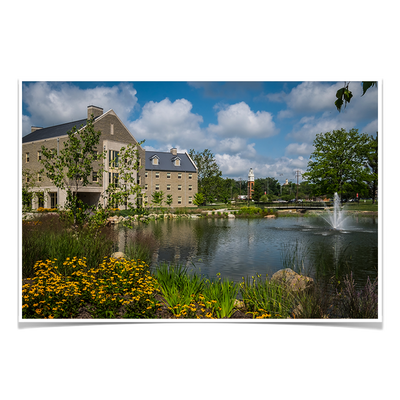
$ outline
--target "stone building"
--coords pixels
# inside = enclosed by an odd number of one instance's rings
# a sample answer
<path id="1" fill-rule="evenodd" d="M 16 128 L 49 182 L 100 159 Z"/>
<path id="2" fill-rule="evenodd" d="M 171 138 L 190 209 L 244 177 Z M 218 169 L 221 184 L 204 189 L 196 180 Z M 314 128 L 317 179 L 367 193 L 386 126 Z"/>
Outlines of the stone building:
<path id="1" fill-rule="evenodd" d="M 88 119 L 94 116 L 94 129 L 101 132 L 100 141 L 97 147 L 99 153 L 105 151 L 104 170 L 102 177 L 98 176 L 95 163 L 90 185 L 79 188 L 78 196 L 81 200 L 90 205 L 99 204 L 106 205 L 104 194 L 110 182 L 118 178 L 118 168 L 109 169 L 110 161 L 118 157 L 118 152 L 129 144 L 135 145 L 139 153 L 141 167 L 135 178 L 142 188 L 142 193 L 140 201 L 151 200 L 151 194 L 156 190 L 162 190 L 167 194 L 171 193 L 173 197 L 173 206 L 190 206 L 197 191 L 197 168 L 187 153 L 183 154 L 177 154 L 156 152 L 146 153 L 113 110 L 103 113 L 103 108 L 91 105 L 87 107 L 87 118 L 45 128 L 31 127 L 31 133 L 22 138 L 22 170 L 33 172 L 34 186 L 31 191 L 41 191 L 45 193 L 43 204 L 39 204 L 35 195 L 33 199 L 33 210 L 39 207 L 52 208 L 59 206 L 63 206 L 66 200 L 66 191 L 57 188 L 45 175 L 38 172 L 44 167 L 40 161 L 42 157 L 41 148 L 43 146 L 57 153 L 63 148 L 64 144 L 68 138 L 67 134 L 74 126 L 78 129 L 85 126 Z M 169 163 L 174 164 L 167 168 L 166 154 L 170 158 Z M 160 161 L 157 167 L 152 157 L 157 157 Z M 130 197 L 129 201 L 137 200 Z"/>
<path id="2" fill-rule="evenodd" d="M 183 153 L 178 153 L 176 147 L 167 152 L 153 152 L 147 151 L 145 159 L 145 188 L 144 199 L 145 203 L 151 202 L 152 194 L 157 191 L 163 191 L 165 201 L 168 195 L 172 195 L 172 202 L 171 206 L 176 207 L 193 206 L 194 194 L 197 193 L 198 186 L 197 177 L 197 167 L 187 152 Z"/>

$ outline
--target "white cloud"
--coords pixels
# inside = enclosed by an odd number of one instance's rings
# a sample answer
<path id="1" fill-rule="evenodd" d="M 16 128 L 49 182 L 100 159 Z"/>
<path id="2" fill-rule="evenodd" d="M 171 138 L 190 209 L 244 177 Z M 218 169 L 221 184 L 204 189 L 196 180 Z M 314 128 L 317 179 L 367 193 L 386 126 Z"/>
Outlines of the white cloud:
<path id="1" fill-rule="evenodd" d="M 376 132 L 378 132 L 378 120 L 376 119 L 368 124 L 363 128 L 360 131 L 360 133 L 365 133 L 369 135 L 376 135 Z"/>
<path id="2" fill-rule="evenodd" d="M 150 101 L 144 105 L 140 118 L 130 123 L 129 127 L 133 135 L 137 138 L 151 139 L 156 140 L 162 145 L 166 145 L 172 143 L 176 146 L 179 144 L 185 147 L 196 147 L 206 142 L 204 134 L 200 127 L 203 120 L 202 116 L 191 113 L 192 105 L 187 99 L 180 99 L 172 102 L 167 98 L 159 102 Z"/>
<path id="3" fill-rule="evenodd" d="M 218 125 L 210 124 L 207 129 L 209 133 L 219 135 L 225 137 L 237 137 L 241 138 L 254 137 L 260 137 L 264 138 L 272 136 L 278 133 L 279 130 L 277 129 L 270 113 L 265 111 L 257 111 L 255 114 L 246 103 L 242 102 L 225 107 L 218 112 Z"/>
<path id="4" fill-rule="evenodd" d="M 105 86 L 98 86 L 94 88 L 82 89 L 73 84 L 68 83 L 46 82 L 36 82 L 23 85 L 23 101 L 32 117 L 24 116 L 23 121 L 23 135 L 30 133 L 30 125 L 45 127 L 72 121 L 82 119 L 87 117 L 87 106 L 92 105 L 98 106 L 103 108 L 104 112 L 113 109 L 121 119 L 125 122 L 137 104 L 136 91 L 132 84 L 121 83 L 121 84 L 109 87 Z"/>
<path id="5" fill-rule="evenodd" d="M 233 155 L 225 154 L 216 154 L 215 159 L 220 168 L 222 172 L 223 176 L 229 177 L 236 178 L 242 177 L 243 179 L 247 179 L 248 172 L 251 167 L 255 164 L 248 160 L 242 158 L 240 154 Z"/>
<path id="6" fill-rule="evenodd" d="M 320 118 L 305 123 L 300 127 L 294 129 L 288 136 L 289 137 L 297 141 L 310 144 L 313 142 L 317 134 L 322 133 L 329 132 L 343 128 L 347 130 L 354 128 L 355 122 L 351 120 L 346 121 L 339 117 L 335 118 Z"/>
<path id="7" fill-rule="evenodd" d="M 296 143 L 291 143 L 286 147 L 285 152 L 286 155 L 297 155 L 309 157 L 309 155 L 313 152 L 314 148 L 311 144 L 305 143 L 300 143 L 302 144 Z"/>

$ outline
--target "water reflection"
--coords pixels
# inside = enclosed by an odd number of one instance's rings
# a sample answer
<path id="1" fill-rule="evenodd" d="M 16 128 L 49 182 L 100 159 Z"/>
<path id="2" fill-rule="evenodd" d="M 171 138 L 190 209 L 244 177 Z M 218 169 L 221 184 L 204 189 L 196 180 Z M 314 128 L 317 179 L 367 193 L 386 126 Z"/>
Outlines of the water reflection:
<path id="1" fill-rule="evenodd" d="M 286 254 L 295 255 L 297 263 L 309 273 L 317 277 L 322 276 L 340 277 L 352 270 L 357 282 L 364 282 L 369 274 L 371 280 L 377 276 L 378 262 L 378 245 L 377 222 L 375 218 L 351 218 L 345 231 L 330 230 L 320 218 L 295 218 L 262 219 L 209 219 L 152 221 L 149 225 L 138 225 L 134 231 L 153 232 L 159 245 L 153 256 L 152 262 L 156 264 L 163 261 L 179 263 L 189 266 L 195 266 L 198 271 L 210 277 L 215 277 L 217 272 L 239 283 L 244 276 L 253 276 L 257 273 L 270 276 L 279 269 L 289 266 Z M 126 238 L 125 230 L 121 229 L 122 239 L 119 246 L 122 251 Z"/>

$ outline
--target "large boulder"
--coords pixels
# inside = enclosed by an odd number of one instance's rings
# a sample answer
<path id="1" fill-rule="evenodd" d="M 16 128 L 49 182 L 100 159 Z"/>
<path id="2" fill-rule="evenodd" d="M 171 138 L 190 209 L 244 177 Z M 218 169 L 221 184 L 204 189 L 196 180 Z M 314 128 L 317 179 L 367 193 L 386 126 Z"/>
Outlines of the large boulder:
<path id="1" fill-rule="evenodd" d="M 111 258 L 117 259 L 124 258 L 125 258 L 125 254 L 122 252 L 114 252 L 111 256 Z"/>
<path id="2" fill-rule="evenodd" d="M 278 271 L 271 276 L 271 282 L 278 283 L 276 284 L 282 285 L 293 291 L 299 292 L 302 291 L 308 291 L 313 289 L 314 285 L 314 280 L 309 277 L 301 275 L 289 268 L 287 268 Z"/>

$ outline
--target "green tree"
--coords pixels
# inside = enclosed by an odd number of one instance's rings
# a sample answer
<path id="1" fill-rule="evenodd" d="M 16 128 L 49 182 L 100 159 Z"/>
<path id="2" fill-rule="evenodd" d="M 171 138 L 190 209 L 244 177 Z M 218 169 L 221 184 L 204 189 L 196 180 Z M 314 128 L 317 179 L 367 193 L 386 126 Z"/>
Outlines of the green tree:
<path id="1" fill-rule="evenodd" d="M 170 208 L 173 202 L 173 196 L 170 194 L 168 194 L 165 203 L 166 201 L 166 203 Z"/>
<path id="2" fill-rule="evenodd" d="M 198 169 L 198 191 L 204 195 L 204 202 L 214 202 L 215 198 L 217 198 L 220 185 L 220 181 L 219 179 L 222 175 L 218 165 L 215 160 L 214 154 L 210 150 L 206 149 L 202 152 L 197 152 L 192 149 L 188 152 L 190 156 L 195 163 Z"/>
<path id="3" fill-rule="evenodd" d="M 254 183 L 254 187 L 253 188 L 254 190 L 252 194 L 252 198 L 253 200 L 258 202 L 263 194 L 264 194 L 263 188 L 263 184 L 261 179 L 256 179 Z"/>
<path id="4" fill-rule="evenodd" d="M 137 146 L 129 143 L 126 147 L 122 147 L 115 158 L 109 162 L 108 172 L 111 179 L 106 190 L 106 194 L 108 198 L 107 204 L 112 207 L 116 206 L 119 204 L 125 204 L 125 208 L 132 210 L 136 207 L 136 211 L 140 213 L 138 201 L 139 200 L 142 188 L 138 183 L 136 177 L 139 172 L 140 166 L 140 160 L 138 146 L 144 142 L 142 141 Z M 134 196 L 136 200 L 136 205 L 128 200 Z"/>
<path id="5" fill-rule="evenodd" d="M 162 207 L 162 204 L 164 200 L 164 192 L 162 191 L 154 191 L 156 192 L 152 193 L 152 202 L 155 206 Z"/>
<path id="6" fill-rule="evenodd" d="M 370 196 L 372 199 L 373 203 L 375 203 L 376 195 L 378 188 L 378 132 L 375 137 L 371 136 L 369 143 L 369 150 L 367 156 L 367 165 L 370 170 L 370 179 L 368 184 L 370 192 Z"/>
<path id="7" fill-rule="evenodd" d="M 204 199 L 204 195 L 201 193 L 196 193 L 194 196 L 194 198 L 193 203 L 197 206 L 199 206 L 203 204 L 205 200 Z"/>
<path id="8" fill-rule="evenodd" d="M 369 146 L 369 137 L 365 134 L 359 134 L 357 129 L 352 129 L 348 132 L 342 129 L 329 132 L 318 134 L 313 143 L 315 151 L 311 154 L 306 173 L 302 176 L 310 183 L 316 185 L 315 195 L 333 195 L 336 191 L 342 195 L 344 190 L 348 190 L 355 189 L 370 179 L 370 174 L 365 167 Z"/>
<path id="9" fill-rule="evenodd" d="M 96 147 L 99 143 L 100 139 L 101 131 L 95 131 L 93 123 L 94 119 L 92 114 L 92 118 L 87 120 L 87 124 L 78 129 L 74 126 L 71 131 L 67 132 L 68 138 L 64 143 L 64 147 L 58 153 L 48 149 L 44 146 L 41 148 L 43 156 L 41 162 L 45 168 L 40 172 L 45 172 L 46 176 L 51 180 L 56 187 L 67 191 L 67 199 L 65 208 L 72 213 L 74 225 L 81 223 L 85 220 L 85 212 L 89 207 L 78 199 L 78 192 L 81 188 L 93 183 L 89 180 L 94 170 L 94 166 L 97 161 L 103 160 L 105 155 L 101 152 L 98 153 Z M 102 161 L 96 170 L 98 178 L 97 184 L 100 184 L 103 168 Z"/>
<path id="10" fill-rule="evenodd" d="M 32 202 L 34 194 L 35 193 L 31 190 L 36 186 L 35 179 L 35 174 L 28 169 L 24 169 L 22 172 L 22 201 L 23 211 L 31 211 L 32 207 Z"/>

